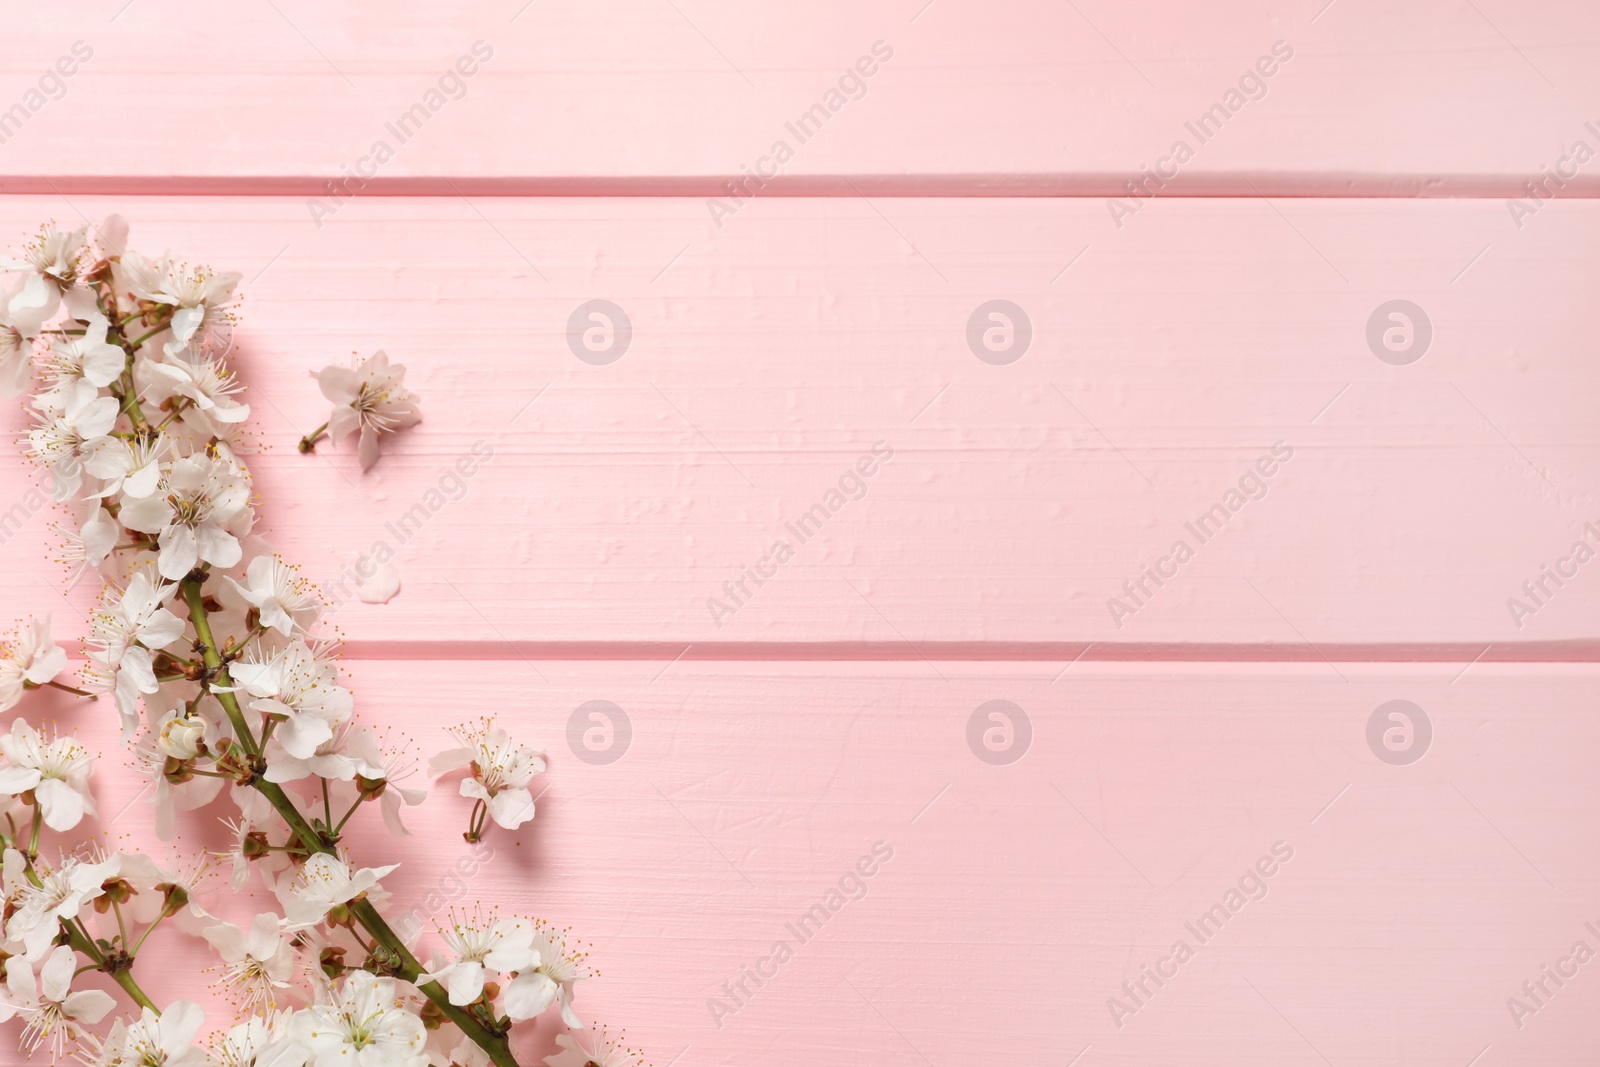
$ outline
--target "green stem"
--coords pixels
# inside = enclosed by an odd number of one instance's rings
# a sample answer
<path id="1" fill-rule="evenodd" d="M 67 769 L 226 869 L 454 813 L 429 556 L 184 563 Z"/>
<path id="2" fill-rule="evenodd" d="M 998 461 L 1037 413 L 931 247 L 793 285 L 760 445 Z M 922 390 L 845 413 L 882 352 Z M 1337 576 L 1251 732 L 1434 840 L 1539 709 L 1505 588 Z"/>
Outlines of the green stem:
<path id="1" fill-rule="evenodd" d="M 366 798 L 358 793 L 356 800 L 334 828 L 332 832 L 335 837 L 339 835 L 349 820 L 361 806 Z"/>
<path id="2" fill-rule="evenodd" d="M 106 960 L 93 941 L 78 923 L 59 920 L 60 927 L 68 935 L 69 943 L 73 949 L 89 958 L 94 963 L 94 969 L 104 970 Z M 110 975 L 141 1008 L 147 1008 L 159 1015 L 161 1010 L 141 989 L 129 970 L 116 970 Z M 34 886 L 41 886 L 42 882 L 30 861 L 25 874 Z"/>
<path id="3" fill-rule="evenodd" d="M 156 919 L 144 930 L 137 942 L 127 951 L 130 957 L 136 956 L 146 939 L 167 916 L 169 912 L 164 909 Z M 126 939 L 124 943 L 126 946 Z"/>
<path id="4" fill-rule="evenodd" d="M 162 1010 L 144 993 L 128 970 L 118 970 L 113 973 L 112 977 L 140 1007 L 149 1009 L 159 1016 Z"/>
<path id="5" fill-rule="evenodd" d="M 157 335 L 170 326 L 170 320 L 169 320 L 137 338 L 125 341 L 125 345 L 130 349 L 136 349 L 145 341 Z"/>
<path id="6" fill-rule="evenodd" d="M 401 962 L 396 974 L 419 989 L 486 1054 L 497 1067 L 517 1067 L 506 1036 L 492 1030 L 462 1008 L 450 1004 L 447 991 L 435 981 L 418 982 L 424 968 L 365 896 L 349 903 L 350 912 L 391 957 Z M 249 783 L 270 802 L 310 853 L 335 854 L 335 849 L 307 821 L 280 785 L 258 778 Z M 207 618 L 200 581 L 186 578 L 180 585 L 208 667 L 217 670 L 216 680 L 222 685 L 231 685 Z M 233 693 L 215 693 L 248 751 L 254 754 L 258 751 Z"/>
<path id="7" fill-rule="evenodd" d="M 413 984 L 438 1006 L 445 1015 L 486 1052 L 496 1067 L 517 1067 L 517 1063 L 511 1054 L 507 1037 L 493 1032 L 464 1010 L 450 1004 L 447 991 L 436 982 L 417 982 L 424 969 L 369 901 L 363 898 L 351 904 L 352 913 L 378 942 L 401 960 L 397 975 Z"/>
<path id="8" fill-rule="evenodd" d="M 203 647 L 204 661 L 208 667 L 216 671 L 215 680 L 218 685 L 232 687 L 232 682 L 212 633 L 204 605 L 201 581 L 186 577 L 180 584 L 197 636 Z M 230 692 L 215 692 L 215 696 L 228 716 L 240 743 L 250 755 L 256 755 L 259 751 L 235 695 Z"/>
<path id="9" fill-rule="evenodd" d="M 303 453 L 312 451 L 317 443 L 328 429 L 330 423 L 326 422 L 310 433 L 302 437 L 298 445 L 298 450 Z"/>
<path id="10" fill-rule="evenodd" d="M 129 942 L 127 931 L 123 915 L 119 904 L 113 899 L 112 904 L 112 908 L 116 916 L 120 936 L 122 945 L 125 950 L 128 948 Z"/>
<path id="11" fill-rule="evenodd" d="M 98 694 L 74 687 L 58 682 L 52 680 L 44 684 L 60 690 L 80 696 L 92 699 L 97 698 Z"/>

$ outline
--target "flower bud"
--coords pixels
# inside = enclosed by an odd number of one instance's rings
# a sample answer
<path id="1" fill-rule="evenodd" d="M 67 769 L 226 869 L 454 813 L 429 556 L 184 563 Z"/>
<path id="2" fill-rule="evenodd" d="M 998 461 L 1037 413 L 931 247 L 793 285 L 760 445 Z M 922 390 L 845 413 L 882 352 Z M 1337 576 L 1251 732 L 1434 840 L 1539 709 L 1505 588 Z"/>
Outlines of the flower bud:
<path id="1" fill-rule="evenodd" d="M 335 946 L 322 948 L 319 960 L 319 966 L 329 979 L 337 979 L 346 969 L 344 962 L 346 949 Z"/>
<path id="2" fill-rule="evenodd" d="M 183 886 L 172 883 L 160 883 L 155 888 L 163 893 L 163 904 L 162 915 L 166 916 L 174 914 L 189 902 L 189 893 Z"/>
<path id="3" fill-rule="evenodd" d="M 199 716 L 183 715 L 175 711 L 170 713 L 161 721 L 157 745 L 163 754 L 181 761 L 193 759 L 206 752 L 205 736 L 206 724 Z"/>

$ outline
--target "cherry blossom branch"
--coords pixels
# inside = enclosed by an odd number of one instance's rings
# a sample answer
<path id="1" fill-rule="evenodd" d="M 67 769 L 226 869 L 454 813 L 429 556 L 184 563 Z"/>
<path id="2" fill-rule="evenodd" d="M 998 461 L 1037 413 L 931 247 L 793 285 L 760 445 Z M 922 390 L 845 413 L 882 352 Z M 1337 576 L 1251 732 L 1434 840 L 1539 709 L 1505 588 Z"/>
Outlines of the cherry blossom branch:
<path id="1" fill-rule="evenodd" d="M 26 452 L 52 476 L 52 496 L 71 507 L 64 558 L 106 582 L 84 643 L 83 689 L 57 681 L 69 659 L 50 637 L 49 619 L 28 621 L 0 646 L 0 712 L 42 686 L 111 698 L 139 772 L 154 784 L 155 832 L 164 841 L 179 835 L 178 812 L 206 810 L 224 795 L 238 807 L 231 858 L 235 890 L 244 890 L 254 866 L 275 900 L 244 929 L 190 902 L 205 871 L 170 869 L 133 849 L 40 861 L 44 831 L 67 832 L 95 814 L 90 779 L 96 757 L 73 737 L 14 718 L 0 740 L 0 951 L 8 993 L 0 1012 L 26 1017 L 21 1044 L 30 1051 L 49 1038 L 58 1059 L 68 1038 L 86 1041 L 94 1064 L 211 1061 L 195 1044 L 205 1011 L 188 997 L 158 1008 L 133 977 L 134 961 L 158 926 L 203 938 L 224 962 L 216 982 L 241 1000 L 232 1028 L 210 1039 L 223 1063 L 343 1063 L 349 1057 L 385 1067 L 454 1063 L 513 1067 L 510 1027 L 555 1008 L 570 1030 L 585 1029 L 572 1004 L 574 983 L 596 977 L 564 932 L 525 916 L 453 915 L 422 962 L 377 909 L 382 880 L 396 865 L 358 868 L 340 847 L 345 828 L 364 802 L 375 802 L 392 834 L 407 835 L 399 813 L 428 794 L 402 783 L 418 770 L 405 749 L 355 721 L 355 703 L 315 626 L 326 603 L 261 537 L 242 448 L 251 411 L 229 357 L 241 275 L 126 249 L 127 223 L 113 215 L 91 234 L 46 226 L 15 258 L 0 258 L 0 396 L 31 391 Z M 545 771 L 544 757 L 487 719 L 453 731 L 460 744 L 429 761 L 434 774 L 465 772 L 458 792 L 472 801 L 466 840 L 480 841 L 489 822 L 512 832 L 535 816 L 530 780 Z M 379 461 L 380 438 L 420 422 L 419 398 L 404 386 L 405 368 L 381 353 L 316 372 L 318 387 L 333 406 L 328 421 L 300 440 L 300 451 L 355 437 L 362 470 Z M 560 1033 L 551 1065 L 636 1067 L 642 1057 L 601 1033 L 582 1044 Z M 98 1027 L 117 1002 L 100 989 L 70 990 L 73 977 L 91 969 L 110 975 L 139 1009 Z"/>
<path id="2" fill-rule="evenodd" d="M 496 1067 L 517 1067 L 504 1029 L 486 1024 L 469 1011 L 451 1004 L 448 992 L 437 981 L 420 981 L 424 968 L 364 894 L 349 904 L 350 913 L 394 962 L 393 974 L 413 984 L 491 1058 Z M 337 837 L 330 826 L 326 836 L 307 821 L 281 786 L 263 779 L 258 770 L 247 783 L 269 801 L 309 853 L 334 855 Z M 232 687 L 232 681 L 211 629 L 199 580 L 191 576 L 180 584 L 207 668 L 213 672 L 218 686 Z M 234 693 L 213 688 L 212 692 L 225 711 L 240 740 L 253 757 L 259 760 L 259 751 Z"/>

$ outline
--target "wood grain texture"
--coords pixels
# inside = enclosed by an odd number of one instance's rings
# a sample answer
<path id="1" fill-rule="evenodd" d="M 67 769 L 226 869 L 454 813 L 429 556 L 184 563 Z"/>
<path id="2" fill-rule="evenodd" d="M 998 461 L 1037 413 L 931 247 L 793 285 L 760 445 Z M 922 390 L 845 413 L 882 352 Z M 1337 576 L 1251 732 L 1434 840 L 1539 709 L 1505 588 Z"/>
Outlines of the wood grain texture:
<path id="1" fill-rule="evenodd" d="M 9 11 L 0 101 L 0 234 L 125 213 L 136 245 L 245 272 L 239 367 L 250 389 L 263 534 L 332 596 L 365 721 L 410 733 L 420 757 L 446 746 L 446 726 L 489 712 L 551 754 L 537 819 L 464 874 L 466 805 L 445 782 L 403 843 L 357 831 L 356 858 L 403 865 L 386 883 L 407 929 L 475 900 L 574 927 L 604 978 L 578 989 L 584 1018 L 626 1028 L 656 1066 L 1053 1063 L 1067 1067 L 1572 1064 L 1595 1046 L 1600 963 L 1549 983 L 1577 941 L 1600 950 L 1596 855 L 1600 562 L 1551 580 L 1578 541 L 1600 544 L 1594 343 L 1600 163 L 1573 154 L 1600 148 L 1600 9 L 1573 0 L 1147 4 L 903 0 L 754 6 L 719 0 L 473 0 L 423 7 L 288 0 L 202 8 L 165 0 L 93 0 Z M 297 455 L 293 442 L 327 415 L 308 371 L 381 348 L 408 365 L 426 416 L 365 476 L 344 448 Z M 59 594 L 48 508 L 18 458 L 0 464 L 0 619 L 55 607 L 61 636 L 79 635 L 93 588 Z M 154 817 L 122 763 L 109 704 L 34 693 L 25 711 L 76 727 L 105 755 L 96 798 L 114 837 L 149 847 Z M 1397 298 L 1424 308 L 1433 338 L 1420 362 L 1391 366 L 1369 347 L 1369 318 Z M 1016 363 L 984 363 L 967 340 L 975 309 L 999 298 L 1025 310 L 1033 340 Z M 1433 733 L 1417 763 L 1390 763 L 1369 738 L 1375 708 L 1401 698 L 1422 707 Z M 608 366 L 578 358 L 568 319 L 596 298 L 626 310 L 633 339 Z M 382 545 L 399 559 L 403 592 L 384 607 L 353 602 L 347 570 Z M 194 994 L 195 946 L 161 939 L 147 964 L 157 1000 Z M 1030 729 L 1020 760 L 985 761 L 986 702 L 1011 701 Z M 630 739 L 614 763 L 583 759 L 587 701 L 620 708 Z M 1183 140 L 1193 153 L 1166 184 L 1130 191 Z M 1190 928 L 1233 889 L 1241 905 L 1213 938 Z M 744 575 L 782 538 L 795 553 L 759 586 Z M 1279 843 L 1292 851 L 1255 898 L 1248 872 Z M 772 162 L 779 139 L 793 152 L 755 192 L 726 184 Z M 1145 977 L 1182 939 L 1195 954 L 1161 985 Z M 1159 585 L 1145 575 L 1182 539 L 1194 554 Z M 520 1036 L 523 1062 L 551 1051 L 549 1019 Z M 1281 41 L 1286 52 L 1256 91 L 1241 79 Z M 185 848 L 222 846 L 198 817 L 185 823 Z M 840 77 L 884 42 L 859 92 Z M 788 526 L 821 504 L 828 515 L 803 542 Z M 819 901 L 829 917 L 813 937 L 791 928 Z M 239 919 L 250 907 L 219 890 L 205 902 Z M 1219 504 L 1227 527 L 1203 537 L 1192 525 Z M 71 78 L 40 80 L 82 41 Z M 871 478 L 842 482 L 881 443 Z M 847 877 L 879 845 L 870 880 Z M 1191 129 L 1217 103 L 1220 130 Z"/>
<path id="2" fill-rule="evenodd" d="M 604 979 L 578 987 L 585 1018 L 626 1026 L 660 1065 L 688 1046 L 686 1064 L 880 1064 L 1025 1058 L 1064 1063 L 1090 1044 L 1084 1063 L 1131 1065 L 1182 1060 L 1269 1065 L 1318 1061 L 1308 1042 L 1337 1064 L 1462 1064 L 1490 1043 L 1497 1063 L 1564 1063 L 1591 1039 L 1600 986 L 1587 967 L 1519 1031 L 1504 1003 L 1598 924 L 1594 847 L 1571 830 L 1600 816 L 1600 793 L 1590 772 L 1600 721 L 1586 711 L 1597 685 L 1594 667 L 1367 667 L 1336 675 L 1324 665 L 1199 666 L 1161 671 L 1080 663 L 1059 679 L 1054 665 L 912 664 L 790 665 L 547 662 L 529 665 L 354 663 L 351 673 L 361 714 L 409 732 L 423 755 L 446 744 L 445 725 L 490 707 L 551 755 L 537 818 L 519 834 L 493 833 L 494 856 L 473 878 L 470 895 L 567 925 L 589 941 Z M 389 884 L 399 911 L 467 895 L 450 880 L 467 808 L 445 784 L 412 821 L 417 839 L 356 838 L 357 859 L 405 855 Z M 1366 745 L 1366 721 L 1379 704 L 1399 697 L 1419 704 L 1433 724 L 1431 747 L 1408 767 L 1382 763 Z M 981 763 L 966 744 L 967 721 L 980 703 L 1013 700 L 1032 721 L 1031 747 L 1007 767 Z M 620 759 L 602 767 L 579 761 L 567 743 L 568 716 L 587 700 L 614 701 L 630 719 L 633 739 Z M 1280 840 L 1294 853 L 1208 945 L 1185 930 Z M 880 840 L 894 855 L 804 944 L 786 930 Z M 1196 956 L 1118 1029 L 1106 1001 L 1183 938 Z M 782 940 L 795 954 L 740 1005 L 721 990 Z M 63 723 L 87 722 L 107 753 L 116 750 L 111 709 L 60 701 Z M 108 773 L 99 802 L 108 815 L 133 799 L 128 777 Z M 115 825 L 136 838 L 148 832 L 148 808 L 136 803 Z M 183 983 L 156 974 L 158 992 L 175 994 Z M 707 1001 L 718 997 L 738 1008 L 716 1018 Z"/>
<path id="3" fill-rule="evenodd" d="M 1118 233 L 1084 200 L 770 201 L 753 205 L 718 232 L 677 200 L 359 200 L 318 231 L 295 200 L 140 200 L 135 243 L 176 248 L 247 273 L 240 365 L 251 388 L 262 453 L 252 459 L 269 539 L 337 596 L 345 568 L 383 543 L 398 556 L 406 591 L 383 608 L 346 601 L 337 621 L 357 648 L 443 640 L 458 654 L 543 655 L 546 643 L 652 644 L 664 659 L 693 644 L 866 643 L 906 656 L 955 654 L 977 643 L 1043 643 L 1068 660 L 1085 645 L 1236 643 L 1297 648 L 1310 660 L 1390 643 L 1448 648 L 1431 656 L 1466 662 L 1491 644 L 1593 656 L 1600 582 L 1581 567 L 1559 587 L 1542 578 L 1600 516 L 1593 465 L 1600 375 L 1591 356 L 1597 206 L 1559 203 L 1518 234 L 1485 202 L 1216 200 L 1157 203 Z M 296 455 L 292 442 L 327 415 L 309 371 L 380 346 L 408 365 L 427 417 L 363 477 L 348 450 Z M 1390 367 L 1367 347 L 1367 317 L 1394 296 L 1419 301 L 1433 321 L 1434 341 L 1420 363 Z M 964 333 L 974 307 L 999 295 L 1025 307 L 1035 338 L 1020 362 L 994 367 L 976 358 Z M 635 338 L 619 362 L 593 367 L 568 349 L 566 321 L 580 303 L 599 296 L 625 307 Z M 48 516 L 38 513 L 0 549 L 7 600 L 35 589 Z M 793 529 L 878 443 L 895 454 L 803 544 Z M 5 227 L 73 208 L 96 218 L 112 201 L 19 198 L 0 203 Z M 729 591 L 781 538 L 796 551 L 772 579 Z M 1181 539 L 1195 554 L 1160 588 L 1142 575 Z M 20 500 L 28 483 L 17 463 L 0 468 L 1 499 Z M 1248 504 L 1236 492 L 1264 456 L 1274 472 Z M 463 479 L 450 468 L 479 442 L 494 455 Z M 1227 527 L 1196 524 L 1221 504 Z M 1522 588 L 1543 579 L 1538 605 Z"/>
<path id="4" fill-rule="evenodd" d="M 721 0 L 475 1 L 402 9 L 369 1 L 331 5 L 292 0 L 197 9 L 174 0 L 96 0 L 13 11 L 0 102 L 20 101 L 75 40 L 94 50 L 63 96 L 33 110 L 7 147 L 8 190 L 106 189 L 109 176 L 186 192 L 221 178 L 228 190 L 317 192 L 387 140 L 395 157 L 366 169 L 396 192 L 452 193 L 444 177 L 516 193 L 604 191 L 606 180 L 644 180 L 640 188 L 713 196 L 785 138 L 796 155 L 781 166 L 778 187 L 845 192 L 845 177 L 909 191 L 1114 194 L 1186 139 L 1196 156 L 1181 169 L 1184 194 L 1248 193 L 1252 182 L 1276 193 L 1523 196 L 1522 185 L 1588 134 L 1600 63 L 1600 14 L 1578 1 L 1387 4 L 1377 0 L 1290 4 L 1243 0 L 1178 9 L 1149 4 L 897 0 L 868 6 L 837 0 L 774 8 Z M 841 97 L 819 135 L 802 143 L 784 127 L 826 97 L 878 40 L 895 53 L 854 100 Z M 420 132 L 402 142 L 387 131 L 480 39 L 494 54 L 459 90 L 449 85 Z M 1230 102 L 1226 98 L 1280 40 L 1294 57 Z M 1220 102 L 1233 107 L 1221 132 L 1202 141 L 1184 128 Z M 115 120 L 131 114 L 165 116 L 182 128 L 152 139 L 148 123 Z M 1594 195 L 1595 173 L 1583 172 L 1568 191 Z"/>

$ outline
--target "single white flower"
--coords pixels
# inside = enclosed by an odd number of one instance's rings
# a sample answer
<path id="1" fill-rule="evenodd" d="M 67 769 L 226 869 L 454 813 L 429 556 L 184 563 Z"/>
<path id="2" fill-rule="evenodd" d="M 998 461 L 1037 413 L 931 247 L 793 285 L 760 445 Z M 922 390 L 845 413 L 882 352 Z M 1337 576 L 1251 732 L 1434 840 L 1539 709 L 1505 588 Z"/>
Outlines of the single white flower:
<path id="1" fill-rule="evenodd" d="M 442 967 L 420 976 L 418 981 L 438 981 L 446 984 L 450 1003 L 458 1007 L 473 1003 L 483 992 L 486 969 L 498 972 L 513 972 L 531 970 L 539 965 L 539 953 L 532 948 L 537 931 L 532 923 L 517 919 L 486 921 L 480 916 L 469 919 L 457 919 L 453 911 L 451 926 L 441 928 L 440 933 L 455 955 L 455 959 Z"/>
<path id="2" fill-rule="evenodd" d="M 73 567 L 67 588 L 74 587 L 84 574 L 97 568 L 109 557 L 121 535 L 121 527 L 110 512 L 95 501 L 90 506 L 81 527 L 75 529 L 57 524 L 51 528 L 63 540 L 63 549 L 59 561 Z"/>
<path id="3" fill-rule="evenodd" d="M 376 735 L 366 727 L 356 726 L 350 732 L 345 745 L 346 756 L 355 761 L 360 788 L 368 797 L 376 790 L 386 827 L 396 836 L 410 836 L 400 817 L 402 806 L 417 806 L 426 799 L 428 790 L 404 787 L 399 783 L 417 774 L 416 761 L 410 757 L 406 746 L 386 746 L 380 743 Z"/>
<path id="4" fill-rule="evenodd" d="M 167 470 L 157 491 L 149 496 L 125 501 L 118 516 L 127 529 L 159 536 L 158 570 L 163 577 L 175 581 L 187 576 L 201 561 L 223 569 L 236 565 L 242 557 L 242 547 L 230 527 L 248 508 L 249 484 L 242 471 L 221 460 L 195 454 L 175 461 Z"/>
<path id="5" fill-rule="evenodd" d="M 597 1033 L 591 1032 L 587 1038 L 587 1045 L 571 1035 L 565 1033 L 556 1035 L 555 1040 L 561 1051 L 546 1057 L 544 1062 L 550 1067 L 644 1067 L 645 1062 L 642 1051 L 622 1045 L 623 1034 L 613 1039 L 603 1030 Z"/>
<path id="6" fill-rule="evenodd" d="M 95 810 L 89 790 L 89 777 L 95 760 L 86 748 L 70 735 L 47 738 L 20 717 L 13 720 L 11 733 L 0 735 L 0 748 L 8 762 L 0 767 L 0 795 L 15 796 L 31 790 L 40 809 L 45 825 L 59 832 L 75 827 L 86 813 L 93 815 Z"/>
<path id="7" fill-rule="evenodd" d="M 111 690 L 122 719 L 124 741 L 131 737 L 139 724 L 137 701 L 140 694 L 152 694 L 159 690 L 150 653 L 166 648 L 181 637 L 186 623 L 162 606 L 172 598 L 175 585 L 156 583 L 143 569 L 133 575 L 124 591 L 109 593 L 107 603 L 92 616 L 86 645 L 88 657 L 95 666 L 90 679 Z"/>
<path id="8" fill-rule="evenodd" d="M 284 902 L 289 929 L 302 929 L 322 922 L 333 907 L 347 903 L 377 887 L 379 880 L 398 868 L 398 864 L 375 868 L 364 868 L 353 872 L 345 860 L 330 854 L 320 853 L 310 857 L 288 885 L 288 898 Z"/>
<path id="9" fill-rule="evenodd" d="M 441 753 L 429 762 L 436 775 L 467 767 L 471 773 L 460 784 L 460 795 L 484 802 L 492 819 L 501 827 L 512 831 L 535 816 L 534 798 L 527 787 L 532 778 L 547 769 L 542 753 L 517 743 L 501 728 L 486 720 L 477 727 L 455 729 L 451 732 L 464 746 Z"/>
<path id="10" fill-rule="evenodd" d="M 330 1002 L 297 1013 L 291 1025 L 291 1034 L 311 1050 L 314 1067 L 427 1067 L 426 1030 L 421 1018 L 398 1003 L 395 979 L 375 977 L 366 971 L 355 971 L 346 978 L 342 988 L 330 991 Z"/>
<path id="11" fill-rule="evenodd" d="M 122 907 L 136 923 L 152 923 L 164 912 L 173 916 L 183 931 L 197 937 L 207 927 L 219 922 L 198 903 L 210 872 L 210 857 L 175 853 L 168 866 L 159 865 L 149 853 L 118 853 L 109 857 L 117 863 L 117 877 L 129 884 L 137 895 Z"/>
<path id="12" fill-rule="evenodd" d="M 176 261 L 169 255 L 153 263 L 132 251 L 122 254 L 116 274 L 133 295 L 141 300 L 175 307 L 169 323 L 172 341 L 164 347 L 169 353 L 191 345 L 226 345 L 227 333 L 232 324 L 234 289 L 243 276 L 236 272 L 216 273 L 207 268 Z"/>
<path id="13" fill-rule="evenodd" d="M 245 582 L 241 583 L 228 576 L 228 581 L 239 594 L 259 612 L 261 623 L 287 638 L 304 631 L 320 612 L 322 606 L 309 584 L 278 556 L 257 555 L 247 565 Z"/>
<path id="14" fill-rule="evenodd" d="M 184 1000 L 174 1002 L 158 1015 L 149 1008 L 143 1008 L 139 1019 L 127 1027 L 122 1044 L 120 1060 L 114 1062 L 132 1067 L 208 1067 L 208 1058 L 205 1052 L 192 1043 L 204 1019 L 204 1013 L 198 1004 Z"/>
<path id="15" fill-rule="evenodd" d="M 81 380 L 65 384 L 52 398 L 60 404 L 42 411 L 34 428 L 29 431 L 29 453 L 39 463 L 48 467 L 55 478 L 51 496 L 58 500 L 64 500 L 76 495 L 81 487 L 85 460 L 98 446 L 98 440 L 110 432 L 116 422 L 120 409 L 116 397 L 102 394 L 90 383 Z"/>
<path id="16" fill-rule="evenodd" d="M 281 784 L 314 776 L 334 781 L 350 782 L 359 774 L 371 769 L 346 752 L 352 729 L 348 722 L 334 729 L 329 739 L 319 744 L 309 757 L 301 758 L 287 751 L 276 737 L 269 741 L 264 754 L 268 764 L 264 777 L 269 781 Z M 381 767 L 376 769 L 381 776 Z"/>
<path id="17" fill-rule="evenodd" d="M 0 396 L 15 396 L 27 391 L 33 376 L 33 340 L 38 337 L 45 321 L 55 313 L 58 305 L 58 291 L 40 275 L 28 272 L 17 285 L 0 292 Z"/>
<path id="18" fill-rule="evenodd" d="M 236 400 L 244 387 L 220 360 L 188 347 L 174 348 L 169 346 L 163 360 L 145 359 L 138 366 L 138 380 L 150 387 L 153 399 L 159 401 L 175 396 L 189 400 L 194 407 L 219 423 L 232 424 L 247 421 L 250 407 Z M 178 311 L 174 319 L 175 325 L 181 316 L 193 316 L 194 312 Z"/>
<path id="19" fill-rule="evenodd" d="M 164 436 L 136 439 L 131 442 L 122 438 L 106 436 L 94 441 L 90 447 L 84 465 L 87 472 L 105 482 L 97 496 L 107 498 L 120 494 L 127 499 L 141 499 L 151 496 L 160 486 L 162 463 L 169 449 L 169 440 Z"/>
<path id="20" fill-rule="evenodd" d="M 17 909 L 6 922 L 6 939 L 24 945 L 24 957 L 31 962 L 42 960 L 59 932 L 59 920 L 76 918 L 84 905 L 103 895 L 105 881 L 118 875 L 121 857 L 114 855 L 102 861 L 92 863 L 68 857 L 58 868 L 42 871 L 38 885 L 29 884 L 17 893 Z"/>
<path id="21" fill-rule="evenodd" d="M 265 715 L 282 716 L 283 723 L 273 736 L 288 754 L 306 761 L 315 755 L 319 746 L 332 739 L 334 727 L 348 720 L 355 710 L 351 693 L 337 684 L 337 668 L 318 650 L 297 639 L 263 661 L 255 655 L 235 663 L 229 670 L 234 683 L 251 695 L 250 708 Z"/>
<path id="22" fill-rule="evenodd" d="M 1 260 L 0 265 L 9 270 L 32 270 L 54 285 L 58 293 L 65 293 L 77 283 L 87 242 L 87 226 L 71 231 L 60 230 L 53 224 L 48 224 L 41 228 L 40 233 L 25 246 L 20 257 Z"/>
<path id="23" fill-rule="evenodd" d="M 41 620 L 31 620 L 19 630 L 17 637 L 8 645 L 0 645 L 0 711 L 8 710 L 19 702 L 25 689 L 44 685 L 54 679 L 65 669 L 67 662 L 66 653 L 50 637 L 50 615 Z"/>
<path id="24" fill-rule="evenodd" d="M 469 1038 L 462 1036 L 447 1054 L 443 1062 L 451 1067 L 490 1067 L 492 1061 L 484 1050 Z"/>
<path id="25" fill-rule="evenodd" d="M 245 1022 L 235 1026 L 217 1040 L 212 1053 L 222 1067 L 305 1067 L 311 1051 L 290 1035 L 294 1012 L 277 1011 L 265 1016 L 253 1016 Z"/>
<path id="26" fill-rule="evenodd" d="M 360 435 L 358 451 L 362 470 L 370 469 L 380 457 L 379 436 L 415 425 L 421 418 L 419 398 L 403 386 L 406 367 L 400 364 L 391 365 L 386 354 L 380 351 L 353 367 L 329 366 L 314 375 L 324 396 L 335 405 L 328 424 L 329 437 L 336 441 L 358 431 Z"/>
<path id="27" fill-rule="evenodd" d="M 289 940 L 283 936 L 282 921 L 273 913 L 261 913 L 254 918 L 248 930 L 223 922 L 203 929 L 202 935 L 224 962 L 222 985 L 242 995 L 248 1010 L 275 1006 L 281 990 L 288 989 L 295 972 L 295 955 Z"/>
<path id="28" fill-rule="evenodd" d="M 503 1003 L 507 1015 L 516 1023 L 540 1015 L 553 1002 L 558 1002 L 562 1020 L 570 1028 L 583 1030 L 584 1026 L 572 1007 L 575 982 L 593 977 L 587 966 L 587 953 L 567 947 L 564 933 L 538 925 L 530 945 L 539 962 L 533 967 L 518 973 L 505 990 Z"/>
<path id="29" fill-rule="evenodd" d="M 59 335 L 52 338 L 47 364 L 48 371 L 58 381 L 83 379 L 96 388 L 105 388 L 118 380 L 126 367 L 127 355 L 124 349 L 107 341 L 109 321 L 96 313 L 86 324 L 82 335 Z"/>
<path id="30" fill-rule="evenodd" d="M 60 1058 L 66 1039 L 81 1032 L 83 1024 L 97 1024 L 115 1005 L 114 998 L 100 990 L 72 991 L 70 987 L 77 963 L 76 951 L 63 944 L 55 948 L 46 958 L 36 979 L 31 969 L 21 960 L 15 960 L 7 967 L 6 984 L 10 995 L 6 1004 L 27 1022 L 20 1039 L 21 1047 L 31 1053 L 49 1040 L 53 1057 Z"/>

